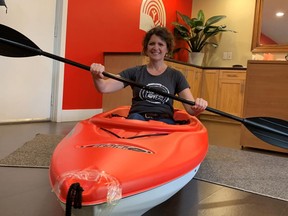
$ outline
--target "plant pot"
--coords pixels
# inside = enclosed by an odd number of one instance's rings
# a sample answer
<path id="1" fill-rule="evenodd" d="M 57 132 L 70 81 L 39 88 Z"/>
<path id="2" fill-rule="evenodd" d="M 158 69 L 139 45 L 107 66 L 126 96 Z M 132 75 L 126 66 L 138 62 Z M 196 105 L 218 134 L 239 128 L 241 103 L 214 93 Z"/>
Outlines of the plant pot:
<path id="1" fill-rule="evenodd" d="M 199 66 L 202 66 L 203 61 L 204 57 L 204 54 L 206 53 L 196 52 L 190 52 L 189 54 L 188 63 Z"/>

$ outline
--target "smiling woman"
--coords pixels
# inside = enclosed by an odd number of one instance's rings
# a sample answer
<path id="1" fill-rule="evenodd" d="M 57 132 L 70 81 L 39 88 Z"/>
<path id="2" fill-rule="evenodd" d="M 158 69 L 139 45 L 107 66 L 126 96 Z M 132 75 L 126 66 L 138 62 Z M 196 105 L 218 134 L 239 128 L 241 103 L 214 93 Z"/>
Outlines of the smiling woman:
<path id="1" fill-rule="evenodd" d="M 148 31 L 144 37 L 142 45 L 143 45 L 143 53 L 149 58 L 149 62 L 144 65 L 136 66 L 126 69 L 119 74 L 119 77 L 141 83 L 154 89 L 162 93 L 170 94 L 174 96 L 176 95 L 189 101 L 196 101 L 192 106 L 186 103 L 182 103 L 185 109 L 190 115 L 198 115 L 206 109 L 208 102 L 201 98 L 194 98 L 189 88 L 189 84 L 184 75 L 179 71 L 173 68 L 167 66 L 164 60 L 165 56 L 173 50 L 174 42 L 173 35 L 166 27 L 156 26 Z M 162 94 L 145 89 L 139 89 L 136 85 L 131 85 L 133 91 L 132 104 L 128 117 L 130 119 L 135 119 L 147 121 L 151 119 L 151 113 L 154 117 L 153 120 L 161 121 L 169 124 L 173 124 L 177 123 L 173 119 L 174 108 L 173 106 L 173 98 L 162 97 Z M 111 93 L 122 89 L 128 86 L 128 84 L 114 79 L 103 79 L 105 69 L 103 65 L 97 63 L 93 63 L 90 68 L 95 86 L 100 93 Z M 150 117 L 147 116 L 148 113 Z"/>
<path id="2" fill-rule="evenodd" d="M 285 0 L 256 0 L 255 13 L 254 26 L 252 42 L 252 46 L 251 48 L 253 53 L 262 52 L 288 52 L 288 29 L 284 27 L 288 22 L 288 6 Z M 282 13 L 282 17 L 278 15 Z"/>

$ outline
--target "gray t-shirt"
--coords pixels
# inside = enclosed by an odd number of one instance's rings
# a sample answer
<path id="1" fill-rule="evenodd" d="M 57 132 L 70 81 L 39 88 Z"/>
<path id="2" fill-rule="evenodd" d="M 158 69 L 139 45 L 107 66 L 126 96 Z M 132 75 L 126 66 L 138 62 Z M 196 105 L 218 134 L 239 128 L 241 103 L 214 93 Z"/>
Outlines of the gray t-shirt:
<path id="1" fill-rule="evenodd" d="M 179 71 L 169 67 L 160 75 L 156 76 L 151 75 L 147 70 L 147 65 L 142 65 L 126 69 L 120 73 L 120 76 L 138 83 L 160 90 L 169 94 L 175 95 L 187 88 L 189 88 L 189 84 L 183 74 Z M 173 99 L 166 97 L 160 95 L 151 91 L 132 86 L 131 87 L 133 91 L 132 105 L 129 113 L 165 113 L 172 117 L 174 112 L 173 105 Z M 124 83 L 125 87 L 129 84 Z"/>

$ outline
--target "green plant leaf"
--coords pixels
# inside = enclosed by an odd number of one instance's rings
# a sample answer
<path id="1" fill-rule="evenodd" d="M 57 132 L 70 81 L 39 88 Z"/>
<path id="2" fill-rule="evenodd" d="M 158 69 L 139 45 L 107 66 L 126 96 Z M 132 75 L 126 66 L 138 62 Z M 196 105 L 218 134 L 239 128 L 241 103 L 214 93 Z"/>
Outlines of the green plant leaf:
<path id="1" fill-rule="evenodd" d="M 189 18 L 189 17 L 177 11 L 177 22 L 173 22 L 174 27 L 174 36 L 187 42 L 188 45 L 191 51 L 196 52 L 200 52 L 206 45 L 210 45 L 217 48 L 218 44 L 217 43 L 209 41 L 209 39 L 222 32 L 226 32 L 228 31 L 236 33 L 236 31 L 226 29 L 226 25 L 220 25 L 218 26 L 214 24 L 227 17 L 224 15 L 219 15 L 210 17 L 205 23 L 205 16 L 203 10 L 199 10 L 196 17 Z"/>
<path id="2" fill-rule="evenodd" d="M 209 26 L 213 24 L 218 22 L 223 19 L 227 17 L 223 15 L 219 15 L 217 16 L 213 16 L 208 19 L 205 24 L 205 26 Z"/>
<path id="3" fill-rule="evenodd" d="M 201 21 L 202 21 L 203 24 L 205 21 L 205 16 L 203 10 L 199 10 L 197 15 L 197 19 Z"/>
<path id="4" fill-rule="evenodd" d="M 177 11 L 178 12 L 176 12 L 178 16 L 181 16 L 179 17 L 183 20 L 181 21 L 184 21 L 185 24 L 189 26 L 191 26 L 191 19 L 187 16 L 183 14 L 181 14 L 181 13 Z"/>
<path id="5" fill-rule="evenodd" d="M 175 25 L 174 32 L 174 36 L 177 38 L 184 38 L 189 37 L 190 33 L 188 29 L 184 26 L 178 23 L 173 24 Z"/>

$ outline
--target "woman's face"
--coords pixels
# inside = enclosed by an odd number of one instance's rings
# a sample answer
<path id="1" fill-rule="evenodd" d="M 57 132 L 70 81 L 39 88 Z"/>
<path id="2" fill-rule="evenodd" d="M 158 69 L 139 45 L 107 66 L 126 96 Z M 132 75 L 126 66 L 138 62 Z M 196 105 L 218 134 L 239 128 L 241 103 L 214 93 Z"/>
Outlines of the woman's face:
<path id="1" fill-rule="evenodd" d="M 160 36 L 152 35 L 148 43 L 147 49 L 146 51 L 146 55 L 152 60 L 163 60 L 165 56 L 168 52 L 168 50 L 166 42 L 159 37 Z"/>

